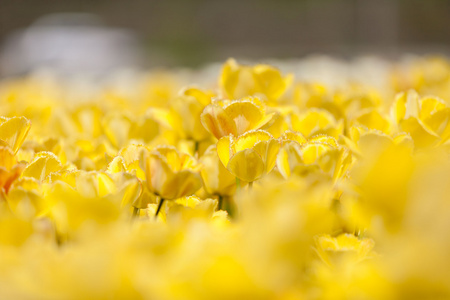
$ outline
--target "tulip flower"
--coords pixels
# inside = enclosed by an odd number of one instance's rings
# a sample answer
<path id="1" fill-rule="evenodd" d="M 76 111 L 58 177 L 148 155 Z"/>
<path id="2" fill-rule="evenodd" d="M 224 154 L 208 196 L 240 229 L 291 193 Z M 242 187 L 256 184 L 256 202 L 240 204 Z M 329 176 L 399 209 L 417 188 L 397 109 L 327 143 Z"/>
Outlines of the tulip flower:
<path id="1" fill-rule="evenodd" d="M 450 137 L 450 107 L 441 99 L 434 97 L 426 97 L 420 98 L 416 91 L 411 90 L 405 93 L 399 93 L 396 97 L 391 109 L 391 114 L 399 131 L 409 133 L 414 141 L 416 147 L 423 147 L 434 146 L 445 143 Z"/>
<path id="2" fill-rule="evenodd" d="M 164 200 L 173 200 L 181 197 L 193 195 L 201 187 L 202 181 L 199 173 L 200 167 L 197 163 L 194 158 L 185 153 L 181 153 L 175 148 L 171 146 L 158 146 L 150 152 L 143 151 L 141 158 L 141 167 L 144 171 L 146 175 L 147 184 L 151 192 L 161 198 L 156 215 L 158 214 Z"/>
<path id="3" fill-rule="evenodd" d="M 223 201 L 228 200 L 230 196 L 233 196 L 236 190 L 236 183 L 235 176 L 232 175 L 222 163 L 219 158 L 217 152 L 216 146 L 212 145 L 205 152 L 200 159 L 202 165 L 201 174 L 203 180 L 203 184 L 204 188 L 209 195 L 214 195 L 218 197 L 218 208 L 219 210 L 223 208 Z"/>
<path id="4" fill-rule="evenodd" d="M 342 120 L 337 121 L 333 115 L 324 109 L 319 109 L 313 108 L 302 114 L 293 113 L 290 117 L 292 128 L 292 130 L 302 133 L 305 137 L 309 138 L 319 134 L 325 134 L 336 138 L 342 133 L 344 128 Z"/>
<path id="5" fill-rule="evenodd" d="M 215 146 L 210 146 L 201 157 L 200 161 L 202 165 L 201 174 L 203 181 L 205 189 L 210 195 L 231 196 L 234 194 L 236 188 L 235 183 L 235 178 L 224 166 L 220 160 L 217 154 L 217 150 Z"/>
<path id="6" fill-rule="evenodd" d="M 172 101 L 171 110 L 174 121 L 172 124 L 175 130 L 177 130 L 182 138 L 190 139 L 198 142 L 206 139 L 210 136 L 202 124 L 200 117 L 204 108 L 211 103 L 211 99 L 216 95 L 210 91 L 204 91 L 193 87 L 182 89 L 179 95 Z"/>
<path id="7" fill-rule="evenodd" d="M 229 59 L 224 65 L 220 76 L 219 85 L 225 93 L 226 97 L 233 99 L 241 98 L 250 95 L 263 95 L 270 101 L 277 101 L 286 91 L 291 86 L 293 79 L 293 75 L 290 74 L 285 77 L 283 77 L 280 71 L 273 67 L 268 65 L 260 64 L 253 66 L 240 65 L 233 59 Z"/>
<path id="8" fill-rule="evenodd" d="M 12 150 L 8 147 L 0 147 L 0 189 L 2 189 L 4 193 L 8 193 L 10 187 L 13 182 L 20 176 L 22 172 L 25 167 L 25 163 L 18 163 L 16 159 Z"/>
<path id="9" fill-rule="evenodd" d="M 321 260 L 327 265 L 331 266 L 339 260 L 346 259 L 351 259 L 355 263 L 371 257 L 371 251 L 375 244 L 373 240 L 368 238 L 359 239 L 358 237 L 350 234 L 342 234 L 336 237 L 332 237 L 327 234 L 325 235 L 320 235 L 315 237 L 315 242 L 316 246 L 315 249 Z M 347 257 L 343 257 L 343 254 L 347 254 Z"/>
<path id="10" fill-rule="evenodd" d="M 10 118 L 0 117 L 0 146 L 9 146 L 15 154 L 18 150 L 24 141 L 29 131 L 31 126 L 31 122 L 27 119 L 23 117 L 16 117 Z"/>
<path id="11" fill-rule="evenodd" d="M 268 133 L 262 130 L 250 131 L 236 138 L 231 135 L 223 137 L 217 142 L 217 153 L 223 165 L 235 176 L 239 179 L 248 182 L 253 182 L 272 170 L 275 165 L 277 155 L 280 145 L 279 141 L 275 139 Z"/>
<path id="12" fill-rule="evenodd" d="M 351 162 L 351 157 L 346 149 L 341 148 L 335 139 L 329 136 L 323 135 L 319 135 L 307 140 L 298 132 L 287 131 L 281 138 L 281 148 L 277 157 L 277 169 L 284 178 L 287 178 L 294 172 L 300 171 L 306 168 L 312 170 L 316 169 L 330 174 L 335 181 L 343 176 L 347 170 Z"/>
<path id="13" fill-rule="evenodd" d="M 232 101 L 228 100 L 216 101 L 206 107 L 201 115 L 201 122 L 206 129 L 218 139 L 224 136 L 230 135 L 238 136 L 243 134 L 248 131 L 259 129 L 265 126 L 269 126 L 272 120 L 274 120 L 275 113 L 267 113 L 264 105 L 257 97 L 247 97 L 240 100 Z"/>

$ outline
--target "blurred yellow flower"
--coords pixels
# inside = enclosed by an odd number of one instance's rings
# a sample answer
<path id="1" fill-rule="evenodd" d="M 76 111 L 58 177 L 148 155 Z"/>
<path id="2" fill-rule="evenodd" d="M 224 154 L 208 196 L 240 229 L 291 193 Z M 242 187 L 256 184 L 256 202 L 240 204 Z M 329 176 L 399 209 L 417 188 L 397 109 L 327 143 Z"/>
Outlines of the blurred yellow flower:
<path id="1" fill-rule="evenodd" d="M 297 131 L 303 134 L 307 138 L 320 134 L 325 134 L 337 138 L 343 131 L 344 127 L 343 120 L 337 121 L 333 115 L 327 111 L 322 109 L 317 109 L 313 108 L 301 114 L 293 113 L 290 116 L 292 130 Z"/>
<path id="2" fill-rule="evenodd" d="M 425 147 L 445 143 L 450 137 L 450 128 L 449 124 L 450 116 L 450 109 L 443 100 L 433 97 L 426 97 L 420 98 L 416 91 L 410 90 L 410 91 L 398 94 L 392 107 L 391 111 L 392 117 L 399 130 L 410 134 L 414 141 L 416 147 Z"/>
<path id="3" fill-rule="evenodd" d="M 196 162 L 194 158 L 185 153 L 181 153 L 175 148 L 171 146 L 159 146 L 148 152 L 143 150 L 140 161 L 141 167 L 145 173 L 148 186 L 151 191 L 163 199 L 170 200 L 176 199 L 184 196 L 188 196 L 193 194 L 201 187 L 202 181 L 199 173 L 200 169 L 200 165 Z"/>
<path id="4" fill-rule="evenodd" d="M 18 163 L 16 159 L 12 150 L 8 147 L 4 147 L 0 146 L 0 187 L 4 193 L 8 193 L 9 189 L 11 185 L 21 174 L 26 165 L 23 163 Z"/>
<path id="5" fill-rule="evenodd" d="M 239 64 L 233 59 L 229 59 L 223 66 L 219 81 L 219 85 L 225 93 L 225 97 L 232 99 L 236 99 L 248 96 L 259 95 L 263 95 L 270 101 L 276 101 L 282 96 L 291 85 L 293 80 L 293 76 L 291 73 L 285 77 L 283 77 L 280 71 L 270 65 L 260 64 L 249 66 Z"/>

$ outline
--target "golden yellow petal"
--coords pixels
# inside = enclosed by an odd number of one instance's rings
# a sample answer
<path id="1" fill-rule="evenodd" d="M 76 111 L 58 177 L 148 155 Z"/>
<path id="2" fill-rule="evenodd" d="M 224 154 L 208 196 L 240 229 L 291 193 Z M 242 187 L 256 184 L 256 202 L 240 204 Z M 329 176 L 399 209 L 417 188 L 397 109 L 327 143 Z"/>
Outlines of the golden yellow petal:
<path id="1" fill-rule="evenodd" d="M 435 97 L 425 97 L 420 99 L 420 107 L 419 118 L 423 120 L 428 117 L 442 110 L 447 108 L 445 101 L 439 98 Z"/>
<path id="2" fill-rule="evenodd" d="M 379 130 L 385 133 L 389 134 L 391 130 L 391 124 L 387 118 L 382 115 L 379 111 L 375 110 L 371 110 L 363 113 L 358 116 L 355 120 L 357 122 L 365 126 L 370 129 L 374 129 Z"/>
<path id="3" fill-rule="evenodd" d="M 301 152 L 300 147 L 298 143 L 291 141 L 287 141 L 289 142 L 284 143 L 282 147 L 281 147 L 277 156 L 276 164 L 278 169 L 280 173 L 284 178 L 288 178 L 290 176 L 293 169 L 302 162 Z"/>
<path id="4" fill-rule="evenodd" d="M 24 117 L 13 117 L 11 118 L 3 118 L 3 119 L 0 125 L 0 140 L 6 143 L 10 146 L 14 153 L 16 153 L 24 141 L 31 127 L 31 122 Z"/>
<path id="5" fill-rule="evenodd" d="M 325 130 L 329 129 L 333 129 L 339 127 L 333 115 L 326 110 L 318 109 L 311 109 L 305 113 L 300 115 L 294 114 L 291 115 L 291 120 L 292 130 L 300 132 L 307 138 L 312 136 L 316 134 L 324 133 Z"/>
<path id="6" fill-rule="evenodd" d="M 233 154 L 231 145 L 233 140 L 232 136 L 223 136 L 218 142 L 216 148 L 217 146 L 217 154 L 220 160 L 224 166 L 227 166 L 230 159 Z"/>
<path id="7" fill-rule="evenodd" d="M 165 185 L 163 190 L 160 195 L 162 198 L 170 200 L 175 199 L 182 197 L 191 195 L 201 188 L 202 184 L 201 178 L 198 172 L 194 172 L 190 170 L 182 170 L 174 175 Z"/>
<path id="8" fill-rule="evenodd" d="M 294 141 L 301 145 L 307 142 L 306 138 L 300 132 L 288 130 L 284 132 L 282 136 L 282 140 L 289 141 Z"/>
<path id="9" fill-rule="evenodd" d="M 302 155 L 303 162 L 306 164 L 312 164 L 316 162 L 318 158 L 324 154 L 328 151 L 333 149 L 334 148 L 330 145 L 322 143 L 307 143 L 301 147 Z"/>
<path id="10" fill-rule="evenodd" d="M 229 118 L 233 121 L 236 127 L 236 134 L 240 135 L 251 129 L 256 129 L 256 127 L 260 122 L 263 118 L 263 112 L 256 105 L 251 102 L 247 101 L 236 101 L 225 107 L 225 112 Z M 266 123 L 272 119 L 270 118 Z"/>
<path id="11" fill-rule="evenodd" d="M 232 145 L 231 145 L 233 153 L 235 153 L 243 150 L 252 148 L 255 144 L 261 141 L 267 141 L 274 138 L 267 132 L 262 130 L 255 130 L 247 132 L 246 133 L 233 140 Z"/>
<path id="12" fill-rule="evenodd" d="M 391 114 L 393 118 L 397 124 L 403 119 L 407 119 L 411 117 L 419 117 L 419 96 L 416 91 L 412 90 L 408 90 L 410 91 L 400 93 L 396 95 L 394 102 L 391 109 Z"/>
<path id="13" fill-rule="evenodd" d="M 309 140 L 310 143 L 322 143 L 327 144 L 333 147 L 338 147 L 338 143 L 337 143 L 336 139 L 330 136 L 324 135 L 319 135 L 315 136 L 310 139 Z"/>
<path id="14" fill-rule="evenodd" d="M 430 129 L 425 126 L 421 121 L 415 118 L 409 118 L 401 121 L 399 125 L 399 129 L 410 134 L 414 141 L 415 146 L 420 148 L 430 146 L 435 144 L 440 140 L 439 136 Z"/>
<path id="15" fill-rule="evenodd" d="M 271 171 L 275 165 L 278 152 L 280 148 L 280 142 L 276 139 L 272 139 L 270 140 L 257 142 L 253 148 L 255 152 L 259 154 L 259 155 L 262 159 L 265 165 L 265 172 L 267 173 Z"/>
<path id="16" fill-rule="evenodd" d="M 102 127 L 106 136 L 114 147 L 119 148 L 125 146 L 129 138 L 130 129 L 132 125 L 132 121 L 127 116 L 120 114 L 112 114 L 114 115 L 109 115 L 105 117 L 102 121 Z"/>
<path id="17" fill-rule="evenodd" d="M 7 146 L 8 147 L 4 147 L 0 146 L 0 167 L 2 167 L 6 169 L 7 170 L 11 170 L 12 167 L 16 164 L 16 160 L 13 152 L 12 149 Z"/>
<path id="18" fill-rule="evenodd" d="M 126 172 L 127 170 L 126 166 L 125 166 L 123 157 L 119 156 L 116 156 L 108 165 L 106 172 L 112 174 L 120 173 L 122 172 Z"/>
<path id="19" fill-rule="evenodd" d="M 264 163 L 262 159 L 254 150 L 250 149 L 245 149 L 245 150 L 238 152 L 230 159 L 227 169 L 234 175 L 243 181 L 252 182 L 260 178 L 264 173 L 265 168 Z"/>
<path id="20" fill-rule="evenodd" d="M 23 177 L 31 177 L 36 179 L 40 181 L 44 180 L 50 173 L 59 171 L 63 168 L 59 160 L 53 153 L 49 152 L 38 152 L 35 157 L 28 165 L 25 169 L 22 174 Z"/>

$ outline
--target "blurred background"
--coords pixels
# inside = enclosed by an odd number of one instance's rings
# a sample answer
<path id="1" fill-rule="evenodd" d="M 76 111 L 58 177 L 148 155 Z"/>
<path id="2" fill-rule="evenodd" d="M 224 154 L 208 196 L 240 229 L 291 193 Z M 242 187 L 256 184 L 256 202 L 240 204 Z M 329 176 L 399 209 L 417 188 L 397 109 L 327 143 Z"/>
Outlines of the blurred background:
<path id="1" fill-rule="evenodd" d="M 199 67 L 211 62 L 223 61 L 229 57 L 256 60 L 268 58 L 280 59 L 301 58 L 311 54 L 325 54 L 343 58 L 374 54 L 390 59 L 405 53 L 448 53 L 450 48 L 450 0 L 280 0 L 274 1 L 264 0 L 191 0 L 152 1 L 135 0 L 0 0 L 0 75 L 6 76 L 22 74 L 36 67 L 49 66 L 68 72 L 86 71 L 103 72 L 125 67 L 141 68 L 158 67 Z"/>

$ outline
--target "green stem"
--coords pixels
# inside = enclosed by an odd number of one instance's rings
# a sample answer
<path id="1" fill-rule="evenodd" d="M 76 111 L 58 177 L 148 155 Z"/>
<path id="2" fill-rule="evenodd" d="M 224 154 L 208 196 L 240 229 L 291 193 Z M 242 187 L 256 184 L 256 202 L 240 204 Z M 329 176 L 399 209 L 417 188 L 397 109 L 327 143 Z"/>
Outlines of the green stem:
<path id="1" fill-rule="evenodd" d="M 155 218 L 157 217 L 162 207 L 164 200 L 164 198 L 160 198 L 160 200 L 155 214 Z"/>
<path id="2" fill-rule="evenodd" d="M 195 141 L 194 144 L 194 154 L 198 159 L 198 157 L 199 143 L 200 145 L 199 141 Z"/>
<path id="3" fill-rule="evenodd" d="M 221 210 L 223 206 L 223 196 L 219 195 L 218 198 L 218 210 Z"/>
<path id="4" fill-rule="evenodd" d="M 133 219 L 137 217 L 138 215 L 139 217 L 140 209 L 136 207 L 133 207 L 133 211 L 132 216 Z"/>
<path id="5" fill-rule="evenodd" d="M 237 176 L 236 178 L 236 191 L 239 191 L 240 189 L 240 180 Z"/>

